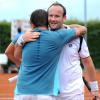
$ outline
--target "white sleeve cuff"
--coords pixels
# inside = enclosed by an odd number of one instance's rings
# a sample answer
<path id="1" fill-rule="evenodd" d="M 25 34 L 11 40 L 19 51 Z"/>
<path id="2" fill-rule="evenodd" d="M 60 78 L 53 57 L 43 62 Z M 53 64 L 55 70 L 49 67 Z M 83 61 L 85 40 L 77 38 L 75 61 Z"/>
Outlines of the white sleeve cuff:
<path id="1" fill-rule="evenodd" d="M 24 38 L 23 40 L 22 34 L 18 39 L 16 43 L 17 44 L 21 46 L 25 43 Z"/>

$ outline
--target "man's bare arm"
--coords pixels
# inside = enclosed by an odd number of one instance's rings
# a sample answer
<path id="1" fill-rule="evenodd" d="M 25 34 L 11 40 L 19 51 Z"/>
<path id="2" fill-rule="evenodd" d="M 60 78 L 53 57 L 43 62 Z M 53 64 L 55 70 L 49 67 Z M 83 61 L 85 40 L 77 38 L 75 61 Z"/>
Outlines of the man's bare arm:
<path id="1" fill-rule="evenodd" d="M 95 67 L 91 57 L 90 56 L 86 58 L 81 58 L 82 63 L 84 66 L 86 70 L 87 75 L 88 74 L 88 76 L 90 83 L 92 83 L 93 84 L 93 86 L 91 84 L 90 87 L 91 87 L 91 91 L 93 96 L 98 96 L 100 99 L 99 88 L 98 88 L 98 85 L 96 80 L 96 70 L 95 70 Z M 95 83 L 95 84 L 94 84 Z M 92 86 L 92 87 L 91 86 Z M 93 87 L 94 86 L 94 87 Z"/>
<path id="2" fill-rule="evenodd" d="M 28 42 L 37 40 L 38 37 L 39 39 L 40 33 L 38 32 L 34 32 L 28 31 L 30 32 L 26 32 L 25 35 L 24 33 L 22 37 L 26 44 L 27 41 Z"/>
<path id="3" fill-rule="evenodd" d="M 76 24 L 70 24 L 72 25 L 67 25 L 71 28 L 75 28 L 76 30 L 76 35 L 79 36 L 83 35 L 87 33 L 87 28 L 84 26 Z"/>
<path id="4" fill-rule="evenodd" d="M 17 59 L 14 57 L 15 45 L 12 43 L 11 42 L 5 51 L 5 53 L 10 60 L 14 63 L 15 63 L 18 68 L 19 66 L 21 62 L 21 61 Z"/>
<path id="5" fill-rule="evenodd" d="M 14 52 L 14 57 L 17 59 L 22 59 L 22 47 L 24 47 L 16 44 L 16 48 Z"/>
<path id="6" fill-rule="evenodd" d="M 34 41 L 38 40 L 36 39 L 39 38 L 40 34 L 39 32 L 27 32 L 20 37 L 19 38 L 17 41 L 16 46 L 15 52 L 14 53 L 14 57 L 17 59 L 21 59 L 22 51 L 23 44 L 24 46 L 26 42 Z M 21 43 L 22 42 L 24 43 Z"/>

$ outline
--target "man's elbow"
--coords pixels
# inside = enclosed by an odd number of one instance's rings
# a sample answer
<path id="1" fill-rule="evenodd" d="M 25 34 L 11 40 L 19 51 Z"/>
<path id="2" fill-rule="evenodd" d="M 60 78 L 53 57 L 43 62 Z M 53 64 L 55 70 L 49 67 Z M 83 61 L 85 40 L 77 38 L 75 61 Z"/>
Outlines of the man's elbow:
<path id="1" fill-rule="evenodd" d="M 5 55 L 8 56 L 9 56 L 9 53 L 6 49 L 5 51 Z"/>

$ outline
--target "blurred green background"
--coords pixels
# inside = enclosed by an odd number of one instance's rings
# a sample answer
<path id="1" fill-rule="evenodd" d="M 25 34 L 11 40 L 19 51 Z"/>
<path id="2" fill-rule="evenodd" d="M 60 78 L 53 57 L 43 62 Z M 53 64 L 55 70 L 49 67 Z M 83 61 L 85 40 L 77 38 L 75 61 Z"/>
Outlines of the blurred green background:
<path id="1" fill-rule="evenodd" d="M 94 63 L 97 69 L 98 68 L 99 70 L 100 66 L 100 43 L 99 45 L 100 41 L 100 20 L 91 20 L 87 22 L 88 33 L 87 36 L 87 42 L 90 52 L 91 55 Z M 5 51 L 5 50 L 11 41 L 11 23 L 6 21 L 2 21 L 1 23 L 0 21 L 0 53 L 4 53 Z M 77 20 L 68 20 L 64 23 L 67 24 L 79 24 L 84 25 L 84 22 Z M 7 70 L 8 68 L 12 63 L 13 62 L 8 61 L 8 64 L 6 65 L 4 65 L 4 69 Z"/>

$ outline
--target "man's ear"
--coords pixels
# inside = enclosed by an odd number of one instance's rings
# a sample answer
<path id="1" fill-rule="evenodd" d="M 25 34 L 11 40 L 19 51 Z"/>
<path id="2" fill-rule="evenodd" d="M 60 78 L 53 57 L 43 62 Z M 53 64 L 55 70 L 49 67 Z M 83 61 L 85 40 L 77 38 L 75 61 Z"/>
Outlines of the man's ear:
<path id="1" fill-rule="evenodd" d="M 32 26 L 30 27 L 35 28 L 35 25 L 33 24 L 30 25 Z"/>
<path id="2" fill-rule="evenodd" d="M 64 22 L 68 19 L 67 18 L 65 15 L 63 18 L 63 22 Z"/>

